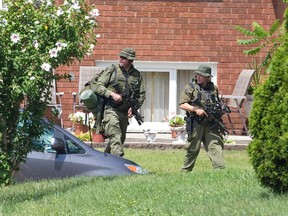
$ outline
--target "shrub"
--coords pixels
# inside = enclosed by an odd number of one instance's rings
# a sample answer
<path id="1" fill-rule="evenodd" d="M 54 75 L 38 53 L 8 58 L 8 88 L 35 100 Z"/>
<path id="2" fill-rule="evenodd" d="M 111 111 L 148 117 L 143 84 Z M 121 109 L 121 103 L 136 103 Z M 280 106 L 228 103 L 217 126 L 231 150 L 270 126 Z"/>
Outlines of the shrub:
<path id="1" fill-rule="evenodd" d="M 61 65 L 69 65 L 75 60 L 82 60 L 86 54 L 91 53 L 95 44 L 97 44 L 97 36 L 94 31 L 97 27 L 96 16 L 100 15 L 98 10 L 92 6 L 87 5 L 85 0 L 67 0 L 62 4 L 58 5 L 52 0 L 6 0 L 4 4 L 8 7 L 4 10 L 0 10 L 0 31 L 1 35 L 0 46 L 0 154 L 1 158 L 0 175 L 0 185 L 9 183 L 10 174 L 17 169 L 20 164 L 33 147 L 31 139 L 39 136 L 42 132 L 42 127 L 40 121 L 44 114 L 47 105 L 51 100 L 51 96 L 50 87 L 53 80 L 68 77 L 68 75 L 55 73 L 55 69 Z"/>
<path id="2" fill-rule="evenodd" d="M 249 126 L 253 139 L 248 148 L 248 152 L 251 157 L 252 164 L 257 176 L 263 186 L 271 188 L 275 192 L 279 193 L 288 192 L 288 109 L 288 60 L 287 56 L 288 50 L 288 40 L 287 35 L 283 45 L 280 46 L 274 55 L 271 64 L 271 72 L 266 82 L 255 91 L 252 111 L 249 118 Z"/>

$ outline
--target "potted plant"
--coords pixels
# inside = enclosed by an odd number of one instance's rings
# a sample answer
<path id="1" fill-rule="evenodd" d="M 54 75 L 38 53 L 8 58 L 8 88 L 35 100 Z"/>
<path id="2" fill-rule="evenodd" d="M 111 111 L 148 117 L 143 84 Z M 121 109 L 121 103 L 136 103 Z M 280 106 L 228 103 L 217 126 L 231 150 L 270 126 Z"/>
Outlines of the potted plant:
<path id="1" fill-rule="evenodd" d="M 92 141 L 97 143 L 101 143 L 105 142 L 105 138 L 101 133 L 97 133 L 96 130 L 96 128 L 93 128 L 91 129 Z"/>
<path id="2" fill-rule="evenodd" d="M 181 115 L 177 115 L 173 116 L 170 120 L 169 118 L 169 123 L 170 127 L 180 127 L 184 125 L 186 123 L 184 119 Z"/>
<path id="3" fill-rule="evenodd" d="M 78 111 L 75 113 L 73 113 L 68 116 L 69 120 L 73 122 L 73 123 L 75 134 L 80 134 L 81 132 L 84 133 L 88 132 L 89 128 L 89 123 L 91 128 L 94 126 L 95 122 L 94 115 L 91 113 L 86 113 Z"/>
<path id="4" fill-rule="evenodd" d="M 184 132 L 185 128 L 184 126 L 185 124 L 186 123 L 184 119 L 181 115 L 177 115 L 173 116 L 170 120 L 169 118 L 169 124 L 172 136 L 172 138 L 176 138 L 177 136 L 177 131 L 179 130 L 183 130 Z"/>

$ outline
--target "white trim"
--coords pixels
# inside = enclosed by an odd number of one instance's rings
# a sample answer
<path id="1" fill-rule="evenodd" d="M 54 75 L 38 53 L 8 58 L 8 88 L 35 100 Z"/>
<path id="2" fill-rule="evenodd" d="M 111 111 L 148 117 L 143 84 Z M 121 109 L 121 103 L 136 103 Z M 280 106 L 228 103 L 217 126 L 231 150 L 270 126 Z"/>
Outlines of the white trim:
<path id="1" fill-rule="evenodd" d="M 204 64 L 211 67 L 212 71 L 212 80 L 216 85 L 217 83 L 217 62 L 176 62 L 156 61 L 139 61 L 135 60 L 134 63 L 135 69 L 136 67 L 139 71 L 143 71 L 164 72 L 171 72 L 171 70 L 193 70 L 198 68 L 199 66 Z M 116 61 L 106 60 L 108 61 L 102 60 L 96 60 L 95 62 L 97 67 L 106 67 L 110 65 Z"/>
<path id="2" fill-rule="evenodd" d="M 217 62 L 178 62 L 156 61 L 136 61 L 135 59 L 134 64 L 135 68 L 142 72 L 169 72 L 169 77 L 170 81 L 169 86 L 170 86 L 169 93 L 169 98 L 177 98 L 177 91 L 174 90 L 177 89 L 177 70 L 196 70 L 199 66 L 204 64 L 211 67 L 212 71 L 212 81 L 217 85 Z M 170 129 L 167 123 L 159 122 L 153 122 L 153 124 L 150 122 L 145 122 L 140 128 L 137 123 L 137 122 L 132 119 L 132 121 L 128 127 L 128 131 L 141 131 L 144 129 L 154 129 L 157 131 L 169 131 Z M 118 61 L 104 60 L 96 60 L 95 63 L 97 67 L 105 67 L 109 66 L 114 63 L 115 65 Z M 169 113 L 176 113 L 177 107 L 177 100 L 169 100 Z"/>
<path id="3" fill-rule="evenodd" d="M 174 90 L 177 89 L 177 69 L 174 68 L 169 74 L 170 74 L 169 79 L 170 77 L 169 84 L 169 115 L 169 119 L 172 117 L 170 116 L 172 113 L 176 113 L 177 107 L 177 101 L 175 100 L 170 100 L 170 98 L 177 98 L 177 91 Z"/>

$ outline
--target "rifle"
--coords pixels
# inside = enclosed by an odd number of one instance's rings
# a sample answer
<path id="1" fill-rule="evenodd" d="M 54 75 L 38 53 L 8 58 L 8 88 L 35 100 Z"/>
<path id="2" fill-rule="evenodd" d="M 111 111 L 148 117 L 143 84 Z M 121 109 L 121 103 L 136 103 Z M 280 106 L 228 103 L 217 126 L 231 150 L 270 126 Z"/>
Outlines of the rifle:
<path id="1" fill-rule="evenodd" d="M 221 133 L 225 135 L 228 135 L 229 133 L 228 129 L 226 127 L 221 121 L 222 120 L 220 120 L 214 116 L 213 112 L 210 112 L 211 109 L 208 108 L 202 104 L 199 100 L 200 99 L 197 99 L 192 102 L 197 106 L 201 108 L 205 111 L 207 115 L 207 119 L 212 122 L 214 122 L 215 126 L 217 126 Z M 220 107 L 221 109 L 221 104 Z"/>
<path id="2" fill-rule="evenodd" d="M 138 124 L 140 125 L 145 122 L 143 121 L 144 117 L 139 113 L 136 107 L 137 103 L 138 103 L 136 99 L 132 99 L 132 98 L 127 95 L 129 95 L 128 92 L 125 91 L 124 94 L 118 83 L 115 83 L 115 84 L 111 86 L 113 86 L 116 92 L 122 96 L 122 100 L 123 102 L 127 102 L 131 108 L 133 116 L 134 116 Z"/>
<path id="3" fill-rule="evenodd" d="M 145 122 L 143 120 L 144 118 L 144 117 L 140 115 L 140 114 L 136 108 L 136 103 L 137 103 L 135 99 L 131 99 L 130 97 L 128 98 L 126 98 L 126 99 L 130 105 L 132 111 L 132 115 L 133 114 L 135 118 L 138 123 L 138 125 L 140 125 Z"/>

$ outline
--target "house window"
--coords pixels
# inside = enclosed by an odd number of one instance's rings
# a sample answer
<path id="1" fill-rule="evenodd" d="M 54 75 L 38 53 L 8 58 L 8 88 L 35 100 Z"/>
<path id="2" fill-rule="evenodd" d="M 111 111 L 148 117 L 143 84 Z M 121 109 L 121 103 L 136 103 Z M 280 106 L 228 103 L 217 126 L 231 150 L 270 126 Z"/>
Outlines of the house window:
<path id="1" fill-rule="evenodd" d="M 144 81 L 145 85 L 145 93 L 146 99 L 140 109 L 140 111 L 141 115 L 145 117 L 145 121 L 153 122 L 157 122 L 161 121 L 166 117 L 164 116 L 169 116 L 169 72 L 164 72 L 142 71 Z"/>
<path id="2" fill-rule="evenodd" d="M 146 99 L 140 110 L 141 115 L 143 115 L 145 123 L 158 123 L 163 121 L 163 118 L 167 117 L 169 118 L 173 115 L 178 114 L 185 115 L 184 111 L 179 109 L 179 99 L 182 91 L 185 85 L 189 84 L 194 76 L 193 71 L 203 64 L 210 66 L 212 69 L 212 82 L 217 83 L 217 62 L 156 62 L 134 61 L 134 65 L 138 70 L 142 72 L 145 84 L 146 92 Z M 97 67 L 106 67 L 116 62 L 114 61 L 95 61 Z M 132 121 L 129 127 L 133 126 L 134 124 L 137 125 L 137 122 Z"/>

